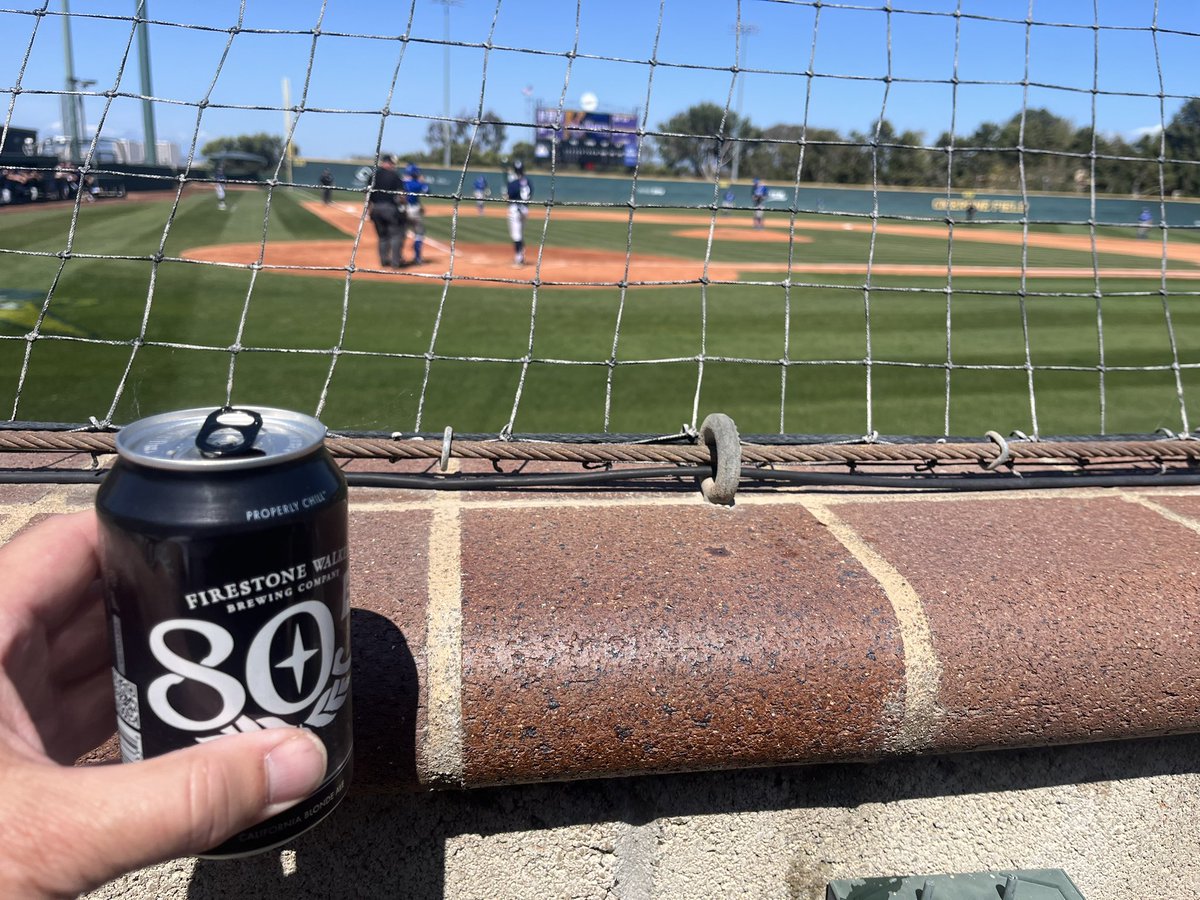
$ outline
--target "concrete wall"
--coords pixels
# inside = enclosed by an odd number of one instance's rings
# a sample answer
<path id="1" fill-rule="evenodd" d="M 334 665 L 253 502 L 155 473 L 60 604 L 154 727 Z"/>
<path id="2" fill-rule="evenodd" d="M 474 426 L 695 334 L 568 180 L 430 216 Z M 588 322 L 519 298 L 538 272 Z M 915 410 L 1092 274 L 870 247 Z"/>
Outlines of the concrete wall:
<path id="1" fill-rule="evenodd" d="M 620 898 L 626 900 L 736 897 L 823 900 L 827 880 L 870 875 L 1045 867 L 1066 869 L 1087 899 L 1195 898 L 1200 890 L 1200 861 L 1197 857 L 1200 740 L 1191 736 L 1096 745 L 799 768 L 635 778 L 430 794 L 352 796 L 325 824 L 284 851 L 236 862 L 182 860 L 137 873 L 95 892 L 95 898 L 402 898 L 522 898 Z"/>

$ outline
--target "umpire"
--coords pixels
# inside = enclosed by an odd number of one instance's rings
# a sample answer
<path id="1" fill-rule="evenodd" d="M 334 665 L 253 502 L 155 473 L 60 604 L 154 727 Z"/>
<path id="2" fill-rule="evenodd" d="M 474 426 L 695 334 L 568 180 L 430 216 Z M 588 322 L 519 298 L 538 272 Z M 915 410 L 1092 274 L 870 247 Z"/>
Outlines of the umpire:
<path id="1" fill-rule="evenodd" d="M 368 196 L 370 217 L 378 235 L 381 267 L 402 268 L 402 255 L 406 229 L 406 215 L 403 203 L 404 184 L 402 178 L 395 170 L 395 160 L 390 154 L 380 156 L 379 164 L 375 171 L 370 192 Z"/>

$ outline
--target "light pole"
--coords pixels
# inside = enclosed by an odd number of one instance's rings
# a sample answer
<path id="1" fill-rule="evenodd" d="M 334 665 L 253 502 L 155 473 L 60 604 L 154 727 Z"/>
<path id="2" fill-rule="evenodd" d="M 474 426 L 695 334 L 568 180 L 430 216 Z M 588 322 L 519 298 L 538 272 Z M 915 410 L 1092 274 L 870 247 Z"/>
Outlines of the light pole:
<path id="1" fill-rule="evenodd" d="M 738 80 L 737 115 L 739 130 L 743 127 L 742 113 L 744 96 L 745 76 L 744 71 L 748 54 L 748 37 L 759 32 L 758 26 L 752 23 L 739 22 L 731 27 L 730 31 L 738 40 L 738 55 L 737 64 L 739 71 L 737 76 Z M 739 176 L 740 161 L 742 146 L 742 142 L 736 139 L 736 134 L 735 139 L 731 171 L 731 180 L 736 181 Z"/>
<path id="2" fill-rule="evenodd" d="M 63 14 L 62 20 L 63 28 L 67 94 L 63 99 L 62 105 L 64 130 L 69 144 L 68 162 L 76 163 L 81 161 L 79 124 L 77 118 L 76 80 L 74 75 L 69 0 L 62 0 Z"/>
<path id="3" fill-rule="evenodd" d="M 283 112 L 284 117 L 283 158 L 280 162 L 284 163 L 286 180 L 290 185 L 293 181 L 293 165 L 292 146 L 293 122 L 290 98 L 290 80 L 286 76 L 282 78 Z"/>
<path id="4" fill-rule="evenodd" d="M 443 6 L 444 12 L 443 108 L 444 119 L 443 124 L 443 167 L 449 168 L 451 161 L 450 90 L 451 86 L 450 73 L 450 7 L 462 5 L 462 0 L 432 0 L 437 4 Z"/>
<path id="5" fill-rule="evenodd" d="M 151 99 L 152 94 L 148 27 L 145 21 L 148 17 L 147 0 L 135 0 L 135 16 L 142 20 L 137 23 L 143 114 L 144 146 L 144 162 L 149 165 L 157 165 L 156 133 L 153 107 Z"/>
<path id="6" fill-rule="evenodd" d="M 71 100 L 77 104 L 77 119 L 80 136 L 79 156 L 81 161 L 86 157 L 82 146 L 89 142 L 86 135 L 85 111 L 82 94 L 77 92 Z M 79 91 L 87 90 L 97 84 L 97 80 L 83 79 L 73 79 L 74 87 Z"/>

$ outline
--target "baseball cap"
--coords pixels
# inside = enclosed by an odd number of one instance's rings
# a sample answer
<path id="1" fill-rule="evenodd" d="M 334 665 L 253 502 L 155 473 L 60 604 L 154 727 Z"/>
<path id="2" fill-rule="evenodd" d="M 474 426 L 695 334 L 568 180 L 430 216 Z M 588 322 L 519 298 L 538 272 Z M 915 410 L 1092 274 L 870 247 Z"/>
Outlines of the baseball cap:
<path id="1" fill-rule="evenodd" d="M 523 172 L 524 168 L 523 161 L 519 160 L 515 160 L 512 165 L 514 171 L 519 173 Z"/>

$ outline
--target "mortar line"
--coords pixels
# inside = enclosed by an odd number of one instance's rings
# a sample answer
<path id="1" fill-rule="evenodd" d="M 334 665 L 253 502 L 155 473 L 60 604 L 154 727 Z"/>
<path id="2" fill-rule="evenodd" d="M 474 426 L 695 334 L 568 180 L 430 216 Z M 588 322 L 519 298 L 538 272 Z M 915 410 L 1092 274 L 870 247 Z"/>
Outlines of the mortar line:
<path id="1" fill-rule="evenodd" d="M 0 544 L 8 542 L 23 528 L 36 517 L 43 514 L 54 514 L 75 512 L 90 508 L 90 504 L 79 505 L 73 502 L 69 491 L 61 486 L 53 488 L 40 498 L 32 503 L 24 503 L 0 508 Z"/>
<path id="2" fill-rule="evenodd" d="M 830 532 L 879 584 L 888 599 L 896 618 L 903 648 L 905 688 L 903 715 L 896 734 L 886 742 L 891 750 L 910 752 L 927 748 L 932 745 L 944 714 L 938 700 L 942 669 L 933 641 L 930 626 L 922 600 L 910 582 L 851 526 L 838 516 L 823 499 L 806 498 L 802 505 Z"/>
<path id="3" fill-rule="evenodd" d="M 462 699 L 462 589 L 461 574 L 462 544 L 461 499 L 453 493 L 439 494 L 430 506 L 432 513 L 429 528 L 425 652 L 426 658 L 426 722 L 423 759 L 423 781 L 431 786 L 462 787 L 464 776 Z M 451 470 L 457 468 L 452 461 Z"/>
<path id="4" fill-rule="evenodd" d="M 1141 506 L 1156 513 L 1166 519 L 1200 534 L 1200 520 L 1174 511 L 1141 494 L 1122 490 L 1119 494 L 1120 499 L 1132 504 Z"/>
<path id="5" fill-rule="evenodd" d="M 517 497 L 507 496 L 482 499 L 467 499 L 469 495 L 441 491 L 425 500 L 398 501 L 378 500 L 356 500 L 351 491 L 351 508 L 356 512 L 365 513 L 431 511 L 448 506 L 446 498 L 452 496 L 459 498 L 455 504 L 459 509 L 502 509 L 593 508 L 663 506 L 707 506 L 698 491 L 658 496 L 650 492 L 634 496 Z M 815 494 L 796 489 L 768 494 L 739 494 L 737 505 L 760 506 L 817 503 L 827 507 L 853 503 L 865 505 L 904 502 L 939 503 L 962 503 L 986 499 L 990 503 L 1016 502 L 1020 500 L 1077 499 L 1115 498 L 1120 494 L 1112 488 L 1039 489 L 1008 492 L 914 493 L 867 493 Z M 0 518 L 15 515 L 21 523 L 26 521 L 30 503 L 0 503 Z M 59 505 L 41 508 L 43 512 L 69 512 L 89 508 L 91 503 L 74 501 L 64 494 Z M 1200 489 L 1183 486 L 1171 489 L 1174 496 L 1200 496 Z M 0 525 L 0 539 L 5 539 L 3 529 Z"/>
<path id="6" fill-rule="evenodd" d="M 907 502 L 938 503 L 960 503 L 985 500 L 990 503 L 1016 502 L 1021 500 L 1076 499 L 1097 499 L 1115 496 L 1113 488 L 1072 488 L 1033 489 L 1007 492 L 912 493 L 893 492 L 875 493 L 814 494 L 800 490 L 767 494 L 738 494 L 735 505 L 756 506 L 782 505 L 813 502 L 828 506 L 848 504 L 873 504 Z M 707 506 L 698 491 L 658 496 L 651 491 L 636 496 L 542 497 L 516 497 L 508 496 L 483 499 L 460 499 L 459 504 L 461 509 L 525 509 L 664 506 Z M 359 513 L 432 510 L 438 507 L 440 492 L 429 500 L 390 502 L 383 500 L 351 501 L 352 508 Z M 1171 489 L 1175 495 L 1200 495 L 1200 488 L 1191 490 L 1182 487 Z"/>
<path id="7" fill-rule="evenodd" d="M 855 492 L 815 494 L 798 488 L 766 494 L 739 493 L 736 504 L 748 506 L 766 506 L 813 502 L 828 506 L 835 506 L 850 503 L 866 505 L 897 502 L 956 503 L 979 501 L 986 497 L 988 503 L 1001 503 L 1025 500 L 1116 498 L 1119 494 L 1115 488 L 1085 487 L 1036 489 L 1004 492 L 912 493 L 897 491 L 881 493 L 859 493 Z M 446 505 L 444 498 L 451 495 L 459 497 L 456 505 L 461 509 L 523 509 L 706 505 L 698 491 L 656 496 L 652 490 L 635 496 L 517 497 L 507 496 L 482 499 L 467 499 L 470 493 L 438 492 L 425 501 L 354 500 L 355 489 L 351 490 L 351 508 L 356 512 L 430 511 Z M 55 506 L 51 511 L 69 512 L 89 508 L 91 503 L 72 501 L 69 496 L 64 496 L 61 509 Z M 0 517 L 27 510 L 30 504 L 0 502 Z M 1176 486 L 1172 488 L 1172 496 L 1200 496 L 1200 487 Z"/>

